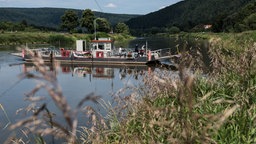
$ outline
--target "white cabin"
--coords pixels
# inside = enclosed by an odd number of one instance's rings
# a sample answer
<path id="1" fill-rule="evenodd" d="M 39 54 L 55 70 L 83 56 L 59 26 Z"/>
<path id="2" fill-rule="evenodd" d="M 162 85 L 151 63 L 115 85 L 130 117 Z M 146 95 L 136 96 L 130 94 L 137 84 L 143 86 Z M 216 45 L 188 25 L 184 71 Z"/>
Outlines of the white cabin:
<path id="1" fill-rule="evenodd" d="M 97 40 L 92 40 L 90 45 L 91 49 L 91 50 L 93 57 L 98 58 L 104 58 L 111 57 L 111 55 L 113 48 L 113 41 L 109 38 L 100 38 Z"/>

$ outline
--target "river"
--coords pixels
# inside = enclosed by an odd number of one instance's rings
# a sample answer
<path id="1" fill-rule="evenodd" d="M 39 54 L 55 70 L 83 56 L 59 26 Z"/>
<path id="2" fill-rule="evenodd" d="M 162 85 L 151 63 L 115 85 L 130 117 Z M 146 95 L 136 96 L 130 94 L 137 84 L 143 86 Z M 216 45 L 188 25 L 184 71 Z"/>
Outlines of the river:
<path id="1" fill-rule="evenodd" d="M 139 66 L 129 67 L 123 66 L 119 67 L 83 65 L 84 66 L 76 65 L 62 65 L 56 72 L 57 80 L 62 90 L 64 96 L 67 100 L 69 105 L 74 109 L 82 99 L 89 94 L 94 93 L 94 95 L 101 96 L 102 100 L 114 104 L 113 98 L 116 94 L 125 96 L 130 94 L 131 88 L 137 88 L 143 85 L 142 82 L 143 77 L 148 71 L 148 67 L 144 66 Z M 20 120 L 26 118 L 26 113 L 30 113 L 25 108 L 29 107 L 30 102 L 25 100 L 26 96 L 25 95 L 34 89 L 39 82 L 34 79 L 25 78 L 21 78 L 22 73 L 29 72 L 36 75 L 39 71 L 33 65 L 27 64 L 22 64 L 23 62 L 17 57 L 10 55 L 9 51 L 0 51 L 0 80 L 1 84 L 0 91 L 0 134 L 1 140 L 14 134 L 9 132 L 8 127 Z M 55 119 L 61 123 L 63 118 L 61 113 L 47 93 L 46 90 L 42 89 L 36 95 L 45 97 L 46 98 L 39 103 L 46 103 L 49 110 L 55 114 Z M 86 125 L 88 119 L 85 115 L 79 114 L 79 126 Z M 83 105 L 90 106 L 95 106 L 94 102 L 87 102 Z M 130 88 L 121 93 L 117 93 L 125 87 Z M 19 130 L 15 135 L 22 135 Z M 49 71 L 52 71 L 51 67 L 49 67 Z M 0 141 L 1 144 L 4 141 Z"/>

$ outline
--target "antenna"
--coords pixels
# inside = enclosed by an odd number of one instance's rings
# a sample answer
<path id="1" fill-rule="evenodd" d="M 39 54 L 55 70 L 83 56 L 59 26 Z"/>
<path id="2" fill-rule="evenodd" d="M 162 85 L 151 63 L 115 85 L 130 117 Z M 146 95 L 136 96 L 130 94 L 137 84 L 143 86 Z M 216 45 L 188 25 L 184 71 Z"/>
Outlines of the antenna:
<path id="1" fill-rule="evenodd" d="M 95 39 L 94 37 L 95 41 L 97 38 L 97 33 L 96 35 L 97 31 L 97 25 L 96 21 L 101 18 L 96 18 L 93 22 L 94 27 Z M 101 14 L 103 11 L 97 0 L 94 0 L 100 10 Z"/>

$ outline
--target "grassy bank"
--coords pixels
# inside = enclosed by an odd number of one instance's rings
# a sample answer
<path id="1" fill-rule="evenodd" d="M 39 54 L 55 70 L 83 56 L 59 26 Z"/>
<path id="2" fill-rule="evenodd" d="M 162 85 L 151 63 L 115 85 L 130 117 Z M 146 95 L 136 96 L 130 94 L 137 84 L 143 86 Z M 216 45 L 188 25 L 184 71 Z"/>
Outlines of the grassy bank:
<path id="1" fill-rule="evenodd" d="M 206 33 L 208 32 L 200 33 L 186 33 L 179 35 L 179 37 L 188 38 L 188 37 L 196 39 L 204 39 L 208 41 L 212 44 L 218 42 L 218 44 L 222 44 L 222 48 L 225 48 L 226 50 L 237 51 L 238 53 L 241 52 L 247 47 L 248 43 L 251 43 L 256 41 L 256 31 L 245 31 L 247 32 L 237 33 Z"/>
<path id="2" fill-rule="evenodd" d="M 202 74 L 200 70 L 195 70 L 191 71 L 194 62 L 201 60 L 200 51 L 198 53 L 198 57 L 193 57 L 188 53 L 182 53 L 182 58 L 179 63 L 178 77 L 173 77 L 169 70 L 156 72 L 144 76 L 144 86 L 139 89 L 135 87 L 132 94 L 124 98 L 116 99 L 120 105 L 114 108 L 106 104 L 104 106 L 109 113 L 106 117 L 89 107 L 85 108 L 87 113 L 91 119 L 91 127 L 84 127 L 77 133 L 77 120 L 76 115 L 78 110 L 85 101 L 89 100 L 101 102 L 98 98 L 93 95 L 89 95 L 79 103 L 77 109 L 72 110 L 68 105 L 59 88 L 53 80 L 55 75 L 47 73 L 45 68 L 38 68 L 41 78 L 48 82 L 48 85 L 42 85 L 46 88 L 53 100 L 63 113 L 64 119 L 67 123 L 67 127 L 63 127 L 54 120 L 49 113 L 45 105 L 40 106 L 33 116 L 10 127 L 15 128 L 26 126 L 33 133 L 42 140 L 44 134 L 52 135 L 71 143 L 190 143 L 256 143 L 256 72 L 255 68 L 256 58 L 256 45 L 250 36 L 245 38 L 247 34 L 243 33 L 239 34 L 203 34 L 190 34 L 196 37 L 205 37 L 209 42 L 209 49 L 208 53 L 211 59 L 211 63 L 212 71 L 206 74 Z M 37 86 L 28 97 L 32 99 L 39 88 Z M 40 60 L 36 59 L 36 67 L 43 67 Z M 30 78 L 39 78 L 33 74 L 24 74 Z M 42 124 L 48 125 L 47 129 L 40 129 Z M 48 119 L 39 116 L 47 115 Z M 255 32 L 250 33 L 252 37 Z"/>
<path id="3" fill-rule="evenodd" d="M 168 72 L 164 72 L 154 73 L 145 77 L 145 87 L 138 92 L 144 95 L 141 99 L 136 99 L 133 94 L 128 98 L 122 101 L 122 107 L 126 107 L 127 115 L 123 116 L 117 115 L 121 112 L 109 108 L 111 118 L 105 119 L 109 127 L 107 127 L 100 123 L 95 124 L 93 131 L 84 127 L 87 134 L 84 139 L 86 142 L 99 143 L 249 143 L 256 143 L 256 110 L 255 112 L 256 104 L 256 72 L 255 68 L 256 56 L 255 32 L 248 32 L 238 34 L 191 34 L 190 36 L 204 38 L 209 41 L 209 53 L 211 60 L 212 71 L 208 73 L 206 77 L 199 71 L 190 72 L 190 66 L 186 64 L 190 61 L 191 67 L 196 60 L 186 54 L 181 54 L 187 57 L 179 63 L 179 78 L 173 79 Z M 103 118 L 98 116 L 98 122 Z"/>
<path id="4" fill-rule="evenodd" d="M 56 46 L 63 46 L 61 47 L 68 46 L 72 46 L 75 44 L 75 40 L 80 39 L 81 39 L 89 41 L 95 38 L 93 34 L 73 34 L 65 33 L 45 32 L 6 32 L 4 33 L 0 33 L 0 45 L 16 45 L 35 44 L 48 44 Z M 123 41 L 133 39 L 133 37 L 128 35 L 118 34 L 97 33 L 97 37 L 110 37 L 117 41 Z"/>

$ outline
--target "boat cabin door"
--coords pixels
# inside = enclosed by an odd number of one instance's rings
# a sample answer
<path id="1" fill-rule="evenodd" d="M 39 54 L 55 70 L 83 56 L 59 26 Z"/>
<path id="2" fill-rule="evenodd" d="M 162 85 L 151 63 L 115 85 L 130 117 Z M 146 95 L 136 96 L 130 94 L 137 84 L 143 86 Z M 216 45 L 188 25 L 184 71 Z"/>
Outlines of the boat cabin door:
<path id="1" fill-rule="evenodd" d="M 76 40 L 76 51 L 86 51 L 86 41 L 84 40 Z"/>

